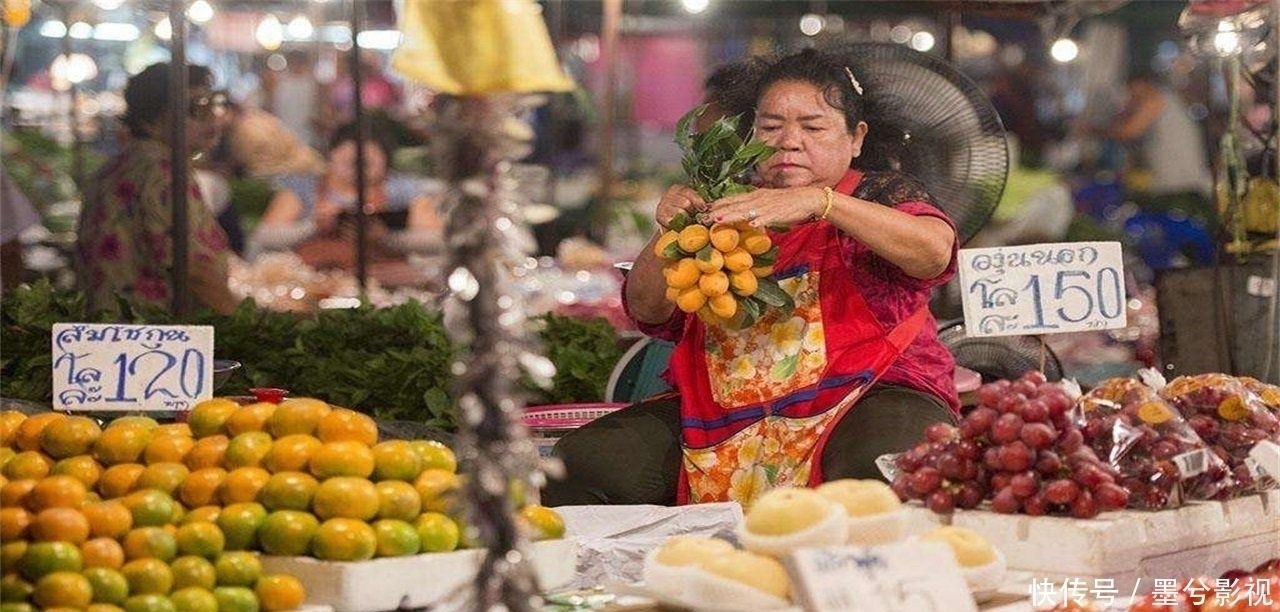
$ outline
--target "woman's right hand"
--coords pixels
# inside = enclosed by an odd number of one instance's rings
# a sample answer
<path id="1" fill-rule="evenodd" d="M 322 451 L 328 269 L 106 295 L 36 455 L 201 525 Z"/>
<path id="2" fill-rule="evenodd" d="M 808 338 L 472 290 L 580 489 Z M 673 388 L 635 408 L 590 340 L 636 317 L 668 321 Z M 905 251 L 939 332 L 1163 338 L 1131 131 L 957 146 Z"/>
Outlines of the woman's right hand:
<path id="1" fill-rule="evenodd" d="M 684 212 L 691 220 L 699 213 L 707 211 L 710 207 L 694 189 L 682 184 L 675 184 L 670 187 L 662 197 L 656 207 L 654 215 L 655 221 L 664 228 L 669 228 L 672 220 L 677 214 Z"/>

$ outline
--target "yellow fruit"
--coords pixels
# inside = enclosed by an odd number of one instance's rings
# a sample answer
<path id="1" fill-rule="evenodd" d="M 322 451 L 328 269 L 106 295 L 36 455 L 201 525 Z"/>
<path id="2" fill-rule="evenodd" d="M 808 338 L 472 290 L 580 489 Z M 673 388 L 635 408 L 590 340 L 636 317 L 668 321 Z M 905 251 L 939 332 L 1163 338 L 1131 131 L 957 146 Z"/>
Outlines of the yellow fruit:
<path id="1" fill-rule="evenodd" d="M 738 248 L 725 254 L 725 268 L 732 272 L 737 272 L 750 269 L 753 265 L 754 259 L 751 254 L 741 248 Z"/>
<path id="2" fill-rule="evenodd" d="M 653 253 L 660 258 L 665 258 L 664 252 L 669 245 L 676 242 L 679 236 L 679 233 L 673 230 L 668 230 L 662 234 L 655 243 Z"/>
<path id="3" fill-rule="evenodd" d="M 380 502 L 375 485 L 364 478 L 337 476 L 322 481 L 316 491 L 312 503 L 312 510 L 321 520 L 338 517 L 370 520 L 376 516 L 380 507 Z"/>
<path id="4" fill-rule="evenodd" d="M 371 448 L 363 442 L 348 439 L 324 443 L 312 455 L 308 464 L 309 472 L 321 480 L 336 476 L 351 476 L 361 478 L 366 478 L 373 474 L 375 466 L 375 457 Z"/>
<path id="5" fill-rule="evenodd" d="M 223 467 L 223 462 L 229 442 L 229 437 L 219 434 L 200 438 L 184 458 L 184 462 L 191 470 L 195 471 L 203 468 L 216 467 Z"/>
<path id="6" fill-rule="evenodd" d="M 378 442 L 378 432 L 376 423 L 372 418 L 365 414 L 345 408 L 334 408 L 320 420 L 317 430 L 316 437 L 325 443 L 341 441 L 354 441 L 362 443 L 367 446 L 372 446 Z"/>
<path id="7" fill-rule="evenodd" d="M 396 480 L 387 480 L 379 482 L 375 485 L 379 500 L 379 510 L 376 518 L 383 519 L 397 519 L 410 521 L 417 517 L 421 510 L 421 498 L 414 486 L 407 482 Z"/>
<path id="8" fill-rule="evenodd" d="M 710 240 L 709 231 L 707 227 L 695 223 L 687 226 L 679 232 L 677 243 L 680 249 L 687 253 L 695 253 L 700 250 L 708 244 Z"/>
<path id="9" fill-rule="evenodd" d="M 155 558 L 141 558 L 126 562 L 120 571 L 125 577 L 129 585 L 129 593 L 133 596 L 149 594 L 166 595 L 170 592 L 173 584 L 173 572 L 166 562 Z"/>
<path id="10" fill-rule="evenodd" d="M 663 268 L 667 286 L 682 289 L 693 287 L 697 284 L 701 276 L 701 271 L 693 258 L 683 258 Z"/>
<path id="11" fill-rule="evenodd" d="M 83 569 L 82 555 L 78 547 L 70 542 L 55 541 L 30 542 L 17 565 L 19 570 L 23 577 L 30 581 L 35 581 L 47 574 L 58 571 L 73 571 L 78 572 Z"/>
<path id="12" fill-rule="evenodd" d="M 746 514 L 744 524 L 749 533 L 760 535 L 781 536 L 801 531 L 815 525 L 829 516 L 834 509 L 843 510 L 813 489 L 796 487 L 780 487 L 769 491 L 760 496 Z"/>
<path id="13" fill-rule="evenodd" d="M 741 243 L 742 248 L 752 255 L 760 255 L 766 253 L 772 246 L 772 242 L 768 235 L 763 232 L 757 231 L 744 231 L 742 236 Z"/>
<path id="14" fill-rule="evenodd" d="M 0 541 L 9 542 L 22 539 L 26 539 L 33 517 L 29 511 L 20 507 L 2 507 L 0 511 Z"/>
<path id="15" fill-rule="evenodd" d="M 77 509 L 61 507 L 53 507 L 35 513 L 28 531 L 31 539 L 35 541 L 57 542 L 67 542 L 78 546 L 88 539 L 90 529 L 88 521 Z"/>
<path id="16" fill-rule="evenodd" d="M 25 499 L 27 507 L 35 513 L 48 508 L 60 507 L 78 509 L 85 502 L 88 491 L 83 482 L 70 476 L 52 475 L 38 481 Z"/>
<path id="17" fill-rule="evenodd" d="M 205 589 L 213 589 L 216 585 L 216 570 L 211 560 L 198 556 L 189 555 L 176 558 L 169 564 L 174 578 L 173 585 L 174 590 L 194 587 Z"/>
<path id="18" fill-rule="evenodd" d="M 142 489 L 131 493 L 121 499 L 122 503 L 128 508 L 132 516 L 134 527 L 158 527 L 171 524 L 178 512 L 178 506 L 171 496 L 161 491 L 152 489 Z"/>
<path id="19" fill-rule="evenodd" d="M 236 503 L 257 501 L 258 494 L 264 488 L 271 476 L 266 469 L 258 467 L 239 467 L 228 472 L 220 490 L 220 498 L 225 506 Z"/>
<path id="20" fill-rule="evenodd" d="M 23 412 L 15 410 L 6 410 L 0 413 L 0 446 L 9 447 L 14 444 L 14 440 L 20 425 L 24 422 L 27 417 Z"/>
<path id="21" fill-rule="evenodd" d="M 170 601 L 166 595 L 155 593 L 147 593 L 143 594 L 135 594 L 128 597 L 123 605 L 124 612 L 178 612 L 176 606 Z"/>
<path id="22" fill-rule="evenodd" d="M 135 427 L 141 427 L 149 432 L 153 432 L 159 428 L 159 423 L 152 417 L 140 415 L 127 415 L 115 419 L 108 423 L 107 428 L 122 426 Z"/>
<path id="23" fill-rule="evenodd" d="M 305 471 L 311 456 L 323 443 L 319 439 L 307 434 L 293 434 L 276 438 L 263 461 L 263 465 L 270 471 L 274 473 L 289 471 Z"/>
<path id="24" fill-rule="evenodd" d="M 216 524 L 222 508 L 216 505 L 207 505 L 194 508 L 185 514 L 178 524 L 183 525 L 198 522 L 207 522 Z"/>
<path id="25" fill-rule="evenodd" d="M 316 478 L 305 472 L 288 471 L 272 474 L 262 489 L 259 493 L 259 500 L 267 510 L 296 510 L 305 511 L 309 509 L 319 483 Z"/>
<path id="26" fill-rule="evenodd" d="M 254 589 L 264 612 L 278 612 L 300 608 L 304 602 L 306 597 L 305 589 L 302 583 L 295 577 L 283 574 L 263 576 L 257 583 Z"/>
<path id="27" fill-rule="evenodd" d="M 717 271 L 707 274 L 703 274 L 699 281 L 699 289 L 705 295 L 712 298 L 727 293 L 729 286 L 729 278 L 722 272 Z"/>
<path id="28" fill-rule="evenodd" d="M 98 568 L 119 569 L 125 561 L 126 556 L 122 546 L 117 540 L 107 537 L 97 537 L 88 540 L 82 544 L 80 548 L 84 566 L 88 568 Z"/>
<path id="29" fill-rule="evenodd" d="M 227 471 L 220 467 L 208 467 L 193 471 L 187 476 L 179 487 L 177 492 L 179 500 L 188 507 L 196 508 L 216 503 L 220 498 L 220 489 L 227 476 Z"/>
<path id="30" fill-rule="evenodd" d="M 195 445 L 195 439 L 189 436 L 173 434 L 169 435 L 154 435 L 143 454 L 144 462 L 148 464 L 163 463 L 181 463 Z"/>
<path id="31" fill-rule="evenodd" d="M 677 301 L 682 290 L 674 287 L 667 287 L 664 293 L 665 299 L 673 303 Z"/>
<path id="32" fill-rule="evenodd" d="M 181 463 L 171 462 L 163 462 L 147 465 L 139 476 L 135 486 L 138 489 L 156 489 L 173 496 L 190 473 L 189 467 Z"/>
<path id="33" fill-rule="evenodd" d="M 29 582 L 25 580 L 17 573 L 5 573 L 0 580 L 0 603 L 8 604 L 10 603 L 14 604 L 27 601 L 30 597 L 34 590 L 34 586 Z"/>
<path id="34" fill-rule="evenodd" d="M 448 512 L 453 509 L 457 492 L 462 484 L 457 474 L 443 470 L 431 469 L 422 472 L 415 480 L 413 484 L 420 497 L 423 511 Z"/>
<path id="35" fill-rule="evenodd" d="M 225 537 L 217 525 L 209 522 L 196 521 L 182 525 L 177 528 L 174 538 L 178 554 L 185 556 L 196 556 L 208 559 L 213 559 L 220 555 L 225 548 Z"/>
<path id="36" fill-rule="evenodd" d="M 344 561 L 360 561 L 372 558 L 376 552 L 377 538 L 373 528 L 363 521 L 347 518 L 334 518 L 321 523 L 312 541 L 312 554 L 321 560 Z"/>
<path id="37" fill-rule="evenodd" d="M 536 540 L 562 539 L 565 535 L 566 527 L 563 518 L 553 509 L 539 505 L 529 505 L 519 509 L 519 517 L 531 527 L 531 539 Z"/>
<path id="38" fill-rule="evenodd" d="M 218 604 L 218 612 L 259 612 L 260 606 L 255 593 L 251 588 L 238 586 L 218 586 L 212 590 Z"/>
<path id="39" fill-rule="evenodd" d="M 35 451 L 40 449 L 43 430 L 51 424 L 69 418 L 65 414 L 54 412 L 46 412 L 28 416 L 18 424 L 12 440 L 14 446 L 22 451 Z"/>
<path id="40" fill-rule="evenodd" d="M 751 273 L 758 278 L 761 278 L 769 276 L 774 272 L 774 265 L 766 265 L 764 266 L 758 266 L 751 268 Z"/>
<path id="41" fill-rule="evenodd" d="M 229 551 L 219 556 L 214 562 L 215 569 L 217 574 L 217 584 L 223 586 L 253 586 L 261 576 L 262 566 L 257 554 L 247 551 Z"/>
<path id="42" fill-rule="evenodd" d="M 128 532 L 121 543 L 126 559 L 131 560 L 146 558 L 155 558 L 167 562 L 173 560 L 177 555 L 178 550 L 176 536 L 161 527 L 139 527 Z"/>
<path id="43" fill-rule="evenodd" d="M 267 430 L 276 438 L 297 434 L 310 435 L 314 433 L 321 419 L 332 410 L 330 405 L 320 400 L 311 398 L 291 398 L 279 404 L 267 422 Z"/>
<path id="44" fill-rule="evenodd" d="M 92 586 L 93 594 L 93 601 L 97 603 L 112 604 L 118 605 L 123 603 L 128 595 L 128 581 L 116 568 L 97 566 L 86 568 L 82 573 Z"/>
<path id="45" fill-rule="evenodd" d="M 232 438 L 244 433 L 254 431 L 265 432 L 266 423 L 273 414 L 278 405 L 266 402 L 258 402 L 240 408 L 228 417 L 224 425 L 228 436 Z"/>
<path id="46" fill-rule="evenodd" d="M 452 472 L 456 472 L 457 462 L 455 454 L 450 447 L 443 443 L 435 440 L 415 440 L 410 443 L 419 454 L 421 461 L 421 469 L 442 469 Z"/>
<path id="47" fill-rule="evenodd" d="M 215 398 L 198 403 L 188 415 L 188 423 L 194 437 L 201 438 L 218 434 L 226 434 L 225 423 L 230 416 L 240 409 L 240 405 L 234 401 L 223 398 Z"/>
<path id="48" fill-rule="evenodd" d="M 11 480 L 42 479 L 51 473 L 53 462 L 51 458 L 38 450 L 17 452 L 4 466 L 4 476 Z"/>
<path id="49" fill-rule="evenodd" d="M 751 270 L 742 270 L 744 271 L 734 272 L 729 276 L 729 283 L 735 294 L 745 297 L 755 294 L 758 289 L 758 280 Z"/>
<path id="50" fill-rule="evenodd" d="M 58 571 L 43 576 L 36 583 L 31 599 L 42 608 L 65 607 L 76 609 L 82 609 L 91 603 L 93 596 L 93 589 L 88 579 L 76 572 L 64 571 Z"/>
<path id="51" fill-rule="evenodd" d="M 695 312 L 703 306 L 707 301 L 707 297 L 698 287 L 691 287 L 681 291 L 676 300 L 676 305 L 682 312 L 691 313 Z"/>
<path id="52" fill-rule="evenodd" d="M 709 235 L 709 240 L 716 250 L 723 252 L 729 252 L 733 250 L 738 246 L 740 239 L 739 230 L 729 225 L 721 224 L 715 224 L 710 228 Z"/>
<path id="53" fill-rule="evenodd" d="M 120 538 L 132 528 L 133 522 L 133 517 L 127 506 L 119 500 L 114 499 L 103 501 L 85 503 L 80 510 L 90 524 L 90 535 L 95 538 Z"/>
<path id="54" fill-rule="evenodd" d="M 295 510 L 280 510 L 269 514 L 257 532 L 262 551 L 270 555 L 293 556 L 306 555 L 310 549 L 310 544 L 320 524 L 316 516 L 308 512 Z"/>
<path id="55" fill-rule="evenodd" d="M 725 293 L 710 298 L 708 301 L 708 306 L 713 314 L 724 319 L 730 319 L 738 312 L 738 305 L 737 300 L 733 294 Z"/>
<path id="56" fill-rule="evenodd" d="M 62 459 L 55 463 L 51 469 L 51 474 L 70 476 L 79 480 L 89 489 L 94 489 L 104 469 L 89 455 L 79 455 Z"/>
<path id="57" fill-rule="evenodd" d="M 460 539 L 460 530 L 457 523 L 445 514 L 437 512 L 424 512 L 413 523 L 415 529 L 418 533 L 421 545 L 421 552 L 427 553 L 434 552 L 446 552 L 454 550 L 458 547 Z"/>
<path id="58" fill-rule="evenodd" d="M 194 586 L 181 588 L 176 587 L 176 577 L 174 591 L 168 596 L 176 611 L 183 612 L 219 612 L 219 603 L 211 588 L 203 588 Z"/>
<path id="59" fill-rule="evenodd" d="M 104 470 L 97 485 L 99 494 L 106 499 L 122 497 L 133 491 L 146 466 L 136 463 L 124 463 L 110 466 Z"/>
<path id="60" fill-rule="evenodd" d="M 188 423 L 184 422 L 175 422 L 169 423 L 161 424 L 154 429 L 153 433 L 153 437 L 167 437 L 174 436 L 190 438 L 194 438 L 192 431 Z"/>
<path id="61" fill-rule="evenodd" d="M 4 484 L 0 489 L 0 506 L 7 507 L 25 507 L 25 499 L 38 483 L 38 479 L 13 479 Z"/>
<path id="62" fill-rule="evenodd" d="M 253 548 L 257 541 L 257 531 L 267 517 L 267 511 L 261 504 L 254 502 L 233 504 L 222 509 L 217 518 L 217 524 L 224 534 L 225 542 L 225 550 L 248 550 Z"/>
<path id="63" fill-rule="evenodd" d="M 389 480 L 399 480 L 408 481 L 416 477 L 421 470 L 421 458 L 419 453 L 413 446 L 411 442 L 404 440 L 389 440 L 377 444 L 371 449 L 375 458 L 374 480 L 378 481 Z"/>
<path id="64" fill-rule="evenodd" d="M 271 449 L 273 442 L 271 435 L 264 431 L 250 430 L 236 435 L 230 439 L 223 460 L 223 465 L 229 470 L 241 467 L 260 467 Z"/>
<path id="65" fill-rule="evenodd" d="M 93 448 L 94 457 L 103 465 L 115 465 L 125 463 L 135 463 L 140 460 L 143 452 L 151 441 L 152 431 L 142 424 L 138 423 L 119 425 L 113 424 L 105 429 L 95 442 Z"/>
<path id="66" fill-rule="evenodd" d="M 27 540 L 23 539 L 17 540 L 6 540 L 0 543 L 0 567 L 4 568 L 3 573 L 8 573 L 16 569 L 21 570 L 21 563 L 22 558 L 30 544 Z"/>
<path id="67" fill-rule="evenodd" d="M 383 519 L 375 522 L 371 525 L 375 532 L 377 543 L 375 557 L 392 557 L 413 555 L 420 553 L 421 539 L 413 525 L 406 521 L 394 519 Z"/>
<path id="68" fill-rule="evenodd" d="M 101 427 L 92 419 L 82 416 L 73 416 L 51 422 L 41 433 L 41 449 L 55 460 L 83 454 L 89 452 L 102 432 Z"/>
<path id="69" fill-rule="evenodd" d="M 723 254 L 719 251 L 713 248 L 705 248 L 699 251 L 693 259 L 699 271 L 705 274 L 719 271 L 723 268 L 724 262 Z"/>

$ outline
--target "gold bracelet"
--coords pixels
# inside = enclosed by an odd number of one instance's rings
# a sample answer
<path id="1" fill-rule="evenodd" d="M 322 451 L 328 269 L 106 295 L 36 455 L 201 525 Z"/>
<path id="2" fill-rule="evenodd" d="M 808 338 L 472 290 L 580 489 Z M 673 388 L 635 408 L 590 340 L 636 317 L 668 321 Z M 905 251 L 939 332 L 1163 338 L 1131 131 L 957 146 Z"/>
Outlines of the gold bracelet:
<path id="1" fill-rule="evenodd" d="M 830 187 L 824 187 L 824 192 L 825 206 L 820 218 L 822 220 L 826 220 L 831 212 L 834 202 L 834 190 Z"/>

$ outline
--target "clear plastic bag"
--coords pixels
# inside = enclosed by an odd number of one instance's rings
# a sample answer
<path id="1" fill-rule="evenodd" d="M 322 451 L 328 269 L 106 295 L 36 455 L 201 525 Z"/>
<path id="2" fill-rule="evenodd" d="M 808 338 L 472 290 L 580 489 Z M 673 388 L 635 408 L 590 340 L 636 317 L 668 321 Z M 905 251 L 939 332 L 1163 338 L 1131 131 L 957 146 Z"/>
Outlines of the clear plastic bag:
<path id="1" fill-rule="evenodd" d="M 1216 455 L 1228 465 L 1236 481 L 1237 487 L 1227 493 L 1232 495 L 1245 494 L 1277 486 L 1275 479 L 1258 471 L 1250 465 L 1249 453 L 1258 442 L 1265 440 L 1280 443 L 1280 416 L 1267 405 L 1259 394 L 1254 392 L 1247 381 L 1225 374 L 1211 373 L 1175 378 L 1160 390 L 1159 395 L 1176 408 Z M 1265 392 L 1264 382 L 1254 386 Z"/>

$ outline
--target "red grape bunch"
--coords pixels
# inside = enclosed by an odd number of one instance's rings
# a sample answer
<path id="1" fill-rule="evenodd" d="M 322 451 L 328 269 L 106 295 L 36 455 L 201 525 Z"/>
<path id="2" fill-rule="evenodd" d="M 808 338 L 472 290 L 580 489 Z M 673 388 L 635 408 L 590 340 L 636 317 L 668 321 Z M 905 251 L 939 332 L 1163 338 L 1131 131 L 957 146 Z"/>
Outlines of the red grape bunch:
<path id="1" fill-rule="evenodd" d="M 999 513 L 1056 514 L 1090 519 L 1102 511 L 1125 508 L 1129 492 L 1116 483 L 1116 473 L 1087 447 L 1069 412 L 1074 402 L 1059 385 L 1048 383 L 1041 372 L 1028 372 L 1015 381 L 1001 380 L 983 385 L 977 390 L 978 406 L 966 414 L 957 427 L 937 423 L 926 428 L 925 441 L 896 457 L 898 471 L 892 487 L 903 500 L 921 500 L 935 513 L 949 513 L 955 508 L 974 508 L 984 499 L 991 500 L 991 509 Z"/>
<path id="2" fill-rule="evenodd" d="M 1280 443 L 1280 417 L 1271 411 L 1264 399 L 1255 392 L 1247 382 L 1226 374 L 1202 374 L 1204 375 L 1178 377 L 1160 390 L 1160 396 L 1176 407 L 1189 424 L 1219 458 L 1228 465 L 1238 485 L 1230 493 L 1245 493 L 1271 485 L 1271 482 L 1257 483 L 1245 462 L 1253 446 L 1264 439 Z"/>

